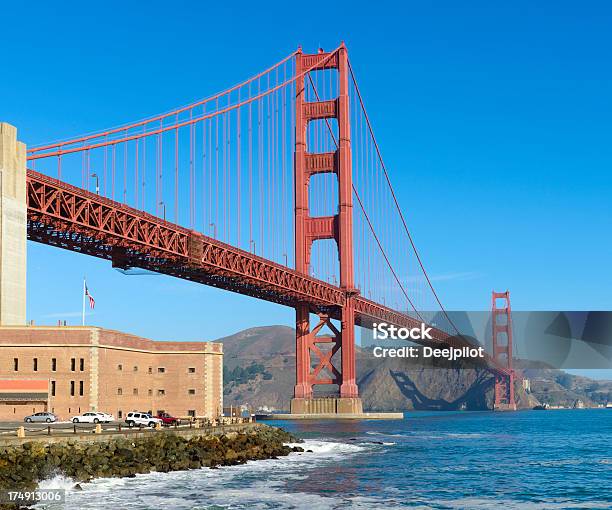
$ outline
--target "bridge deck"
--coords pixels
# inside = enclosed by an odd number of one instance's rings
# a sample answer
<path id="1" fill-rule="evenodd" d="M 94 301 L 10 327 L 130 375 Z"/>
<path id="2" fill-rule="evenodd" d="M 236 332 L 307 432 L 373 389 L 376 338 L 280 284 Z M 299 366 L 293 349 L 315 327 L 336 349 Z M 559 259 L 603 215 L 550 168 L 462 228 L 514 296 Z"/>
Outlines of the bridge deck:
<path id="1" fill-rule="evenodd" d="M 34 171 L 27 170 L 28 238 L 32 240 L 109 260 L 117 267 L 138 267 L 216 287 L 292 307 L 304 302 L 338 319 L 341 308 L 349 297 L 345 290 L 181 226 Z M 404 327 L 419 327 L 421 321 L 358 295 L 354 298 L 357 324 L 369 328 L 375 322 L 384 322 Z M 462 347 L 472 345 L 461 336 L 452 336 L 434 327 L 431 332 L 432 340 L 418 341 L 423 345 Z M 484 359 L 490 371 L 502 375 L 509 372 L 488 357 Z"/>

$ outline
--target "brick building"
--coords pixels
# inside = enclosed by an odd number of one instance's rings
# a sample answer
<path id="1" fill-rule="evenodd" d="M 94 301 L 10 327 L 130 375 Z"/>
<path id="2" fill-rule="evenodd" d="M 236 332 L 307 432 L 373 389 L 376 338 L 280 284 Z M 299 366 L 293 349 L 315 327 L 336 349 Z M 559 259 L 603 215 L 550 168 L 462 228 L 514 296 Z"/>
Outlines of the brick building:
<path id="1" fill-rule="evenodd" d="M 25 415 L 44 410 L 53 412 L 63 419 L 91 410 L 113 413 L 118 420 L 124 418 L 126 413 L 133 410 L 157 412 L 162 410 L 177 416 L 200 416 L 213 417 L 219 415 L 223 407 L 222 344 L 205 342 L 159 342 L 120 332 L 94 327 L 76 327 L 72 326 L 42 327 L 37 326 L 19 327 L 0 327 L 0 379 L 18 381 L 45 381 L 48 385 L 48 401 L 8 398 L 0 399 L 0 420 L 22 420 Z"/>

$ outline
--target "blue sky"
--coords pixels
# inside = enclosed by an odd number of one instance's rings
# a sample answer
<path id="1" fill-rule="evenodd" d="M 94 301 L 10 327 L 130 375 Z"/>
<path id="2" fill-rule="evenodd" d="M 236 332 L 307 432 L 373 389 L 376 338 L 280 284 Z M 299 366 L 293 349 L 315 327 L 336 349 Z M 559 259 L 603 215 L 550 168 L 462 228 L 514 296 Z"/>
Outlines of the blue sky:
<path id="1" fill-rule="evenodd" d="M 226 6 L 177 1 L 163 2 L 90 4 L 28 2 L 27 9 L 17 2 L 3 6 L 2 54 L 7 56 L 0 81 L 0 119 L 17 125 L 21 139 L 30 145 L 96 130 L 171 109 L 227 87 L 274 63 L 301 44 L 305 50 L 330 49 L 345 41 L 390 172 L 424 261 L 448 309 L 488 309 L 491 289 L 510 289 L 514 309 L 612 309 L 610 198 L 612 187 L 612 6 L 606 2 L 507 2 L 372 2 L 249 3 L 233 2 Z M 28 317 L 39 323 L 53 323 L 60 317 L 77 323 L 84 273 L 97 300 L 96 311 L 87 322 L 162 339 L 211 339 L 251 326 L 293 322 L 292 310 L 162 276 L 123 276 L 103 261 L 30 243 L 28 249 Z"/>

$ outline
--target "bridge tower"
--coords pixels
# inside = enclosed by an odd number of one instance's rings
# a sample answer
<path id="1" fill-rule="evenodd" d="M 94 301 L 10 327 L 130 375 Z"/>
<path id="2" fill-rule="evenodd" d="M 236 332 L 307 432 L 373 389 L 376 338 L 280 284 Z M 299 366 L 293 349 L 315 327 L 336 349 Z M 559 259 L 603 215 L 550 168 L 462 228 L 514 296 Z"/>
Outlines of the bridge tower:
<path id="1" fill-rule="evenodd" d="M 334 53 L 303 54 L 301 48 L 296 55 L 295 142 L 294 168 L 295 180 L 295 270 L 309 275 L 312 246 L 315 240 L 334 239 L 339 247 L 340 287 L 345 291 L 346 299 L 339 313 L 341 325 L 339 330 L 330 320 L 334 311 L 314 308 L 306 304 L 296 305 L 296 383 L 290 411 L 295 414 L 340 413 L 362 413 L 362 405 L 356 384 L 355 353 L 355 319 L 354 298 L 358 293 L 354 284 L 352 176 L 350 123 L 349 112 L 349 75 L 347 50 L 344 44 Z M 309 182 L 312 175 L 325 173 L 337 175 L 339 194 L 339 209 L 337 215 L 324 217 L 311 217 L 309 213 Z M 336 99 L 307 102 L 305 96 L 305 70 L 318 71 L 332 69 L 338 72 L 339 93 Z M 307 127 L 310 121 L 336 119 L 338 127 L 338 146 L 336 152 L 310 153 L 307 137 Z M 315 385 L 339 385 L 339 398 L 313 398 L 313 386 Z M 335 367 L 333 357 L 339 350 L 341 363 Z M 311 314 L 318 316 L 318 323 L 311 329 Z M 326 327 L 331 331 L 331 335 L 318 334 Z"/>
<path id="2" fill-rule="evenodd" d="M 503 366 L 508 369 L 508 374 L 504 375 L 496 374 L 494 388 L 494 410 L 516 410 L 516 405 L 514 395 L 514 372 L 512 368 L 512 328 L 510 298 L 509 291 L 503 292 L 498 292 L 492 291 L 492 339 L 493 359 Z M 498 307 L 497 300 L 503 300 L 502 306 Z"/>
<path id="3" fill-rule="evenodd" d="M 27 222 L 26 186 L 26 146 L 17 140 L 17 129 L 8 123 L 0 123 L 0 326 L 13 325 L 26 325 L 26 260 Z"/>

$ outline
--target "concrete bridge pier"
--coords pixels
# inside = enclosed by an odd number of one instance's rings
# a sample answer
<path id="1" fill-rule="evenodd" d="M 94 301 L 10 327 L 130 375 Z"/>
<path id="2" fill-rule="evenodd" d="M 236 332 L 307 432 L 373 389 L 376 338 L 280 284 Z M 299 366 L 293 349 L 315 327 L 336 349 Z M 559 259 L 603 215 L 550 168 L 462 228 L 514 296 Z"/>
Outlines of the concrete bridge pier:
<path id="1" fill-rule="evenodd" d="M 26 188 L 26 146 L 21 142 L 17 141 L 17 128 L 7 123 L 0 123 L 0 326 L 15 325 L 26 325 L 26 297 L 27 215 Z"/>

